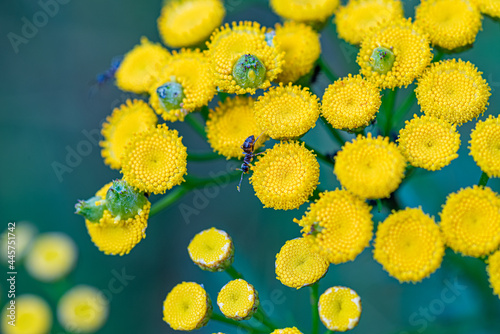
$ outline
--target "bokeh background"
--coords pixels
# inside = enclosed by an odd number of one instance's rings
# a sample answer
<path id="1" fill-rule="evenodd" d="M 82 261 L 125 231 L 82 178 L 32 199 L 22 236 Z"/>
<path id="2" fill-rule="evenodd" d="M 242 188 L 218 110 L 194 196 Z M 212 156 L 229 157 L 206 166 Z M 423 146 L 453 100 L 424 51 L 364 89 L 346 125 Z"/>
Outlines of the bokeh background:
<path id="1" fill-rule="evenodd" d="M 67 165 L 67 152 L 78 149 L 87 138 L 84 134 L 100 131 L 100 124 L 113 108 L 132 96 L 120 92 L 111 82 L 90 95 L 91 84 L 97 74 L 106 70 L 114 56 L 122 55 L 138 43 L 141 35 L 160 42 L 156 26 L 162 0 L 123 1 L 66 0 L 57 13 L 15 52 L 7 37 L 9 31 L 20 35 L 24 17 L 30 21 L 41 8 L 39 2 L 25 0 L 11 1 L 1 0 L 0 5 L 0 74 L 0 206 L 1 230 L 6 229 L 8 221 L 27 220 L 35 224 L 40 232 L 63 231 L 74 239 L 80 249 L 77 267 L 64 283 L 50 285 L 36 282 L 20 267 L 17 284 L 18 294 L 31 293 L 41 295 L 55 308 L 58 293 L 62 293 L 69 285 L 88 284 L 105 291 L 115 272 L 124 271 L 133 278 L 117 293 L 111 295 L 109 320 L 99 333 L 174 333 L 162 319 L 162 302 L 172 287 L 183 280 L 203 283 L 214 301 L 219 290 L 230 278 L 224 273 L 203 272 L 190 261 L 186 248 L 191 238 L 200 231 L 213 226 L 225 230 L 232 236 L 236 249 L 235 266 L 259 292 L 262 302 L 275 321 L 285 326 L 296 326 L 307 334 L 310 330 L 309 289 L 296 290 L 283 286 L 275 277 L 274 266 L 275 255 L 286 241 L 301 235 L 292 218 L 300 218 L 307 207 L 285 212 L 264 209 L 245 179 L 241 193 L 236 192 L 236 183 L 210 190 L 217 195 L 203 202 L 201 193 L 192 193 L 150 220 L 146 238 L 127 256 L 105 256 L 90 242 L 82 217 L 73 215 L 75 200 L 91 197 L 100 186 L 121 175 L 105 166 L 96 145 L 73 162 L 71 170 L 57 177 L 53 162 Z M 353 262 L 332 266 L 320 286 L 320 293 L 334 285 L 346 285 L 356 290 L 362 298 L 363 312 L 360 324 L 351 333 L 500 333 L 500 299 L 489 289 L 484 263 L 476 259 L 464 259 L 448 252 L 441 269 L 419 284 L 400 284 L 388 275 L 373 259 L 370 246 Z M 420 170 L 395 193 L 403 206 L 420 207 L 436 218 L 448 194 L 477 183 L 481 173 L 468 153 L 467 143 L 475 121 L 460 127 L 462 144 L 458 158 L 441 171 L 430 173 Z M 500 23 L 485 17 L 474 48 L 455 56 L 476 64 L 492 88 L 489 109 L 480 119 L 485 119 L 489 114 L 498 115 L 500 108 Z M 321 34 L 322 48 L 328 62 L 339 76 L 357 72 L 356 48 L 336 38 L 335 27 L 330 23 Z M 280 19 L 269 9 L 267 1 L 227 0 L 226 22 L 238 20 L 255 20 L 266 26 L 273 26 Z M 303 138 L 321 151 L 332 153 L 339 148 L 328 136 L 320 124 Z M 202 177 L 234 167 L 222 159 L 218 162 L 188 163 L 188 172 Z M 172 126 L 180 131 L 189 151 L 210 151 L 209 146 L 184 124 L 177 123 Z M 322 188 L 332 190 L 339 186 L 330 166 L 321 164 L 321 180 Z M 211 322 L 198 333 L 236 333 L 240 331 L 215 322 Z M 321 97 L 329 81 L 320 74 L 312 89 Z M 413 16 L 416 1 L 404 1 L 406 17 Z M 197 211 L 185 218 L 179 208 L 180 203 Z M 2 278 L 0 304 L 6 301 L 6 283 Z M 499 179 L 490 179 L 488 186 L 500 192 Z M 385 211 L 374 216 L 378 221 L 387 215 Z M 399 103 L 408 91 L 402 90 L 398 96 Z M 420 111 L 415 104 L 408 117 Z"/>

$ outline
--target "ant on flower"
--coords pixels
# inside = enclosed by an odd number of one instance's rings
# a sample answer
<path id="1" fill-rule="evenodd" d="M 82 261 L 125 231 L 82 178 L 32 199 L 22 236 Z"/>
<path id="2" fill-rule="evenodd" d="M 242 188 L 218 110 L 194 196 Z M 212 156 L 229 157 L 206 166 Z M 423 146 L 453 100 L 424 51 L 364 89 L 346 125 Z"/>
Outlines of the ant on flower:
<path id="1" fill-rule="evenodd" d="M 263 153 L 264 152 L 258 153 L 254 153 L 255 145 L 264 132 L 262 132 L 256 139 L 254 135 L 249 136 L 240 147 L 244 152 L 245 155 L 241 167 L 236 169 L 242 171 L 242 172 L 239 184 L 237 187 L 238 192 L 240 192 L 242 182 L 244 174 L 249 173 L 250 169 L 250 164 L 255 156 Z"/>

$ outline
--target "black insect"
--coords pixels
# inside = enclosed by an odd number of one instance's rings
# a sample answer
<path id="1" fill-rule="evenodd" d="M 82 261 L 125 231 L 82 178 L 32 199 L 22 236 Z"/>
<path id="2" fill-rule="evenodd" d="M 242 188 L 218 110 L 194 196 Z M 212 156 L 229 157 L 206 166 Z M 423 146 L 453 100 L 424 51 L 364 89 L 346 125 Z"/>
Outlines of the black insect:
<path id="1" fill-rule="evenodd" d="M 240 192 L 241 185 L 243 178 L 244 174 L 249 173 L 250 169 L 250 164 L 255 156 L 260 154 L 264 152 L 258 153 L 254 153 L 255 144 L 263 133 L 261 133 L 256 139 L 254 135 L 249 136 L 240 147 L 244 151 L 245 155 L 241 167 L 242 168 L 236 169 L 242 171 L 242 173 L 239 184 L 236 189 Z"/>
<path id="2" fill-rule="evenodd" d="M 97 75 L 93 85 L 92 86 L 90 94 L 93 95 L 101 86 L 105 84 L 111 80 L 115 77 L 115 74 L 121 64 L 122 60 L 123 60 L 123 56 L 114 56 L 111 62 L 110 68 L 109 68 L 104 72 Z"/>

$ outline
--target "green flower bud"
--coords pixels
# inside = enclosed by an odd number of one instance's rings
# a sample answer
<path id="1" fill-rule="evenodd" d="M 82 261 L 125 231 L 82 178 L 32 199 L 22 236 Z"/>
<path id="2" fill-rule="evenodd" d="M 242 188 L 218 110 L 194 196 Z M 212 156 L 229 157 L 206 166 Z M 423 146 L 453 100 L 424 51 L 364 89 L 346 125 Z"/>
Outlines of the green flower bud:
<path id="1" fill-rule="evenodd" d="M 235 80 L 237 84 L 243 88 L 256 88 L 260 87 L 265 80 L 266 76 L 266 69 L 263 63 L 255 56 L 247 54 L 240 57 L 238 61 L 234 64 L 232 73 Z"/>
<path id="2" fill-rule="evenodd" d="M 81 215 L 86 219 L 94 223 L 98 223 L 100 219 L 103 215 L 103 212 L 106 208 L 105 201 L 99 196 L 95 196 L 85 201 L 83 200 L 79 200 L 75 207 L 76 210 L 75 213 Z"/>
<path id="3" fill-rule="evenodd" d="M 115 180 L 112 185 L 108 190 L 106 194 L 106 205 L 111 215 L 121 220 L 124 220 L 135 217 L 148 201 L 144 193 L 136 190 L 125 181 L 123 180 Z"/>
<path id="4" fill-rule="evenodd" d="M 182 102 L 185 97 L 182 85 L 176 82 L 168 82 L 157 88 L 157 93 L 161 107 L 167 110 L 179 109 L 182 108 Z"/>
<path id="5" fill-rule="evenodd" d="M 394 53 L 392 52 L 392 48 L 390 49 L 383 47 L 378 47 L 374 49 L 370 58 L 370 64 L 374 71 L 378 72 L 380 74 L 385 74 L 391 70 L 395 59 Z"/>

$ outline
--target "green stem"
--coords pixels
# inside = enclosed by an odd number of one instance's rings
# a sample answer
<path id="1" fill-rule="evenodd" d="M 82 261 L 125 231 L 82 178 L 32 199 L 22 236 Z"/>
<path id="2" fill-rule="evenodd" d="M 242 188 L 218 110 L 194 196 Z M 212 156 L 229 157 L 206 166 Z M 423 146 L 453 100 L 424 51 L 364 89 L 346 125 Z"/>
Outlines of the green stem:
<path id="1" fill-rule="evenodd" d="M 329 122 L 322 116 L 321 117 L 322 123 L 327 127 L 328 131 L 332 137 L 341 147 L 345 144 L 345 140 L 342 137 L 338 132 L 337 130 L 333 128 Z"/>
<path id="2" fill-rule="evenodd" d="M 311 301 L 312 321 L 312 329 L 311 334 L 318 334 L 319 332 L 319 320 L 320 322 L 319 315 L 318 305 L 319 299 L 319 283 L 317 282 L 310 286 L 311 290 L 310 301 Z"/>
<path id="3" fill-rule="evenodd" d="M 386 121 L 384 131 L 385 136 L 389 135 L 392 128 L 392 119 L 394 112 L 394 106 L 398 89 L 399 88 L 394 88 L 393 90 L 389 91 L 389 92 L 385 100 L 385 104 L 384 109 L 385 109 Z"/>
<path id="4" fill-rule="evenodd" d="M 329 164 L 334 165 L 334 161 L 330 159 L 330 158 L 323 154 L 318 152 L 318 150 L 313 148 L 309 145 L 303 141 L 299 139 L 298 142 L 303 143 L 304 143 L 304 147 L 309 150 L 312 150 L 317 157 L 321 160 Z"/>
<path id="5" fill-rule="evenodd" d="M 487 185 L 489 178 L 489 177 L 484 171 L 481 176 L 478 184 L 479 186 L 483 186 L 483 187 Z"/>
<path id="6" fill-rule="evenodd" d="M 434 62 L 438 62 L 439 61 L 443 58 L 444 54 L 445 53 L 441 50 L 436 50 L 436 54 L 434 56 L 432 61 Z"/>
<path id="7" fill-rule="evenodd" d="M 248 325 L 231 319 L 225 317 L 224 315 L 213 312 L 211 316 L 211 320 L 217 321 L 231 325 L 237 327 L 245 329 L 253 332 L 258 330 L 253 327 Z"/>
<path id="8" fill-rule="evenodd" d="M 189 192 L 190 188 L 182 185 L 178 187 L 177 187 L 172 190 L 166 195 L 158 201 L 152 205 L 149 216 L 151 217 L 157 214 L 178 200 L 188 192 Z"/>
<path id="9" fill-rule="evenodd" d="M 328 330 L 323 334 L 333 334 L 334 332 L 335 331 L 329 330 Z"/>
<path id="10" fill-rule="evenodd" d="M 209 119 L 208 118 L 209 110 L 207 106 L 203 106 L 200 111 L 200 113 L 202 116 L 205 122 Z"/>
<path id="11" fill-rule="evenodd" d="M 332 69 L 329 66 L 323 56 L 320 56 L 319 60 L 318 58 L 318 64 L 320 68 L 324 73 L 330 81 L 335 82 L 338 78 L 334 73 Z"/>
<path id="12" fill-rule="evenodd" d="M 407 113 L 411 108 L 416 100 L 416 96 L 414 91 L 411 91 L 407 96 L 401 105 L 394 113 L 393 121 L 391 125 L 396 127 L 400 123 L 402 119 Z"/>
<path id="13" fill-rule="evenodd" d="M 242 274 L 239 272 L 231 265 L 232 266 L 227 267 L 225 271 L 233 280 L 240 279 L 244 279 Z"/>
<path id="14" fill-rule="evenodd" d="M 213 160 L 221 158 L 222 156 L 215 152 L 197 153 L 199 152 L 190 152 L 188 151 L 187 161 L 202 161 Z"/>
<path id="15" fill-rule="evenodd" d="M 382 203 L 380 199 L 376 199 L 377 205 L 377 209 L 379 213 L 382 211 L 382 207 L 383 207 Z"/>
<path id="16" fill-rule="evenodd" d="M 262 308 L 262 305 L 260 305 L 257 310 L 254 316 L 256 320 L 260 321 L 261 323 L 267 327 L 272 331 L 276 330 L 278 327 L 270 321 L 268 317 L 265 313 Z"/>
<path id="17" fill-rule="evenodd" d="M 185 117 L 185 121 L 201 136 L 205 138 L 206 138 L 206 133 L 204 127 L 204 126 L 200 121 L 195 118 L 195 114 L 193 112 Z"/>

